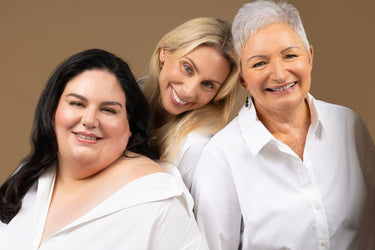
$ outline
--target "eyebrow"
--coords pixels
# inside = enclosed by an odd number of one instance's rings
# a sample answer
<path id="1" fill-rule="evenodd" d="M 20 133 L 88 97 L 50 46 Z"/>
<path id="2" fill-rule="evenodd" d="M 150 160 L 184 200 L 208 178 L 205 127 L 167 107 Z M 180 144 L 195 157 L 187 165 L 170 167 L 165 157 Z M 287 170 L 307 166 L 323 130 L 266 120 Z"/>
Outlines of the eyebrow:
<path id="1" fill-rule="evenodd" d="M 280 51 L 282 52 L 279 53 L 282 53 L 290 49 L 298 49 L 301 47 L 295 46 L 292 46 L 288 47 Z"/>
<path id="2" fill-rule="evenodd" d="M 185 56 L 186 59 L 190 61 L 190 62 L 193 66 L 193 67 L 198 74 L 199 72 L 199 71 L 194 62 L 194 61 L 187 56 Z M 219 84 L 220 85 L 224 84 L 220 82 L 215 80 L 209 79 L 204 81 L 208 82 L 207 81 Z"/>
<path id="3" fill-rule="evenodd" d="M 193 60 L 186 56 L 185 58 L 190 61 L 190 62 L 193 66 L 193 67 L 197 73 L 199 73 L 198 69 L 195 64 Z"/>
<path id="4" fill-rule="evenodd" d="M 290 49 L 298 49 L 301 47 L 295 46 L 291 46 L 289 47 L 288 47 L 280 51 L 280 55 L 281 54 Z M 250 57 L 245 61 L 248 62 L 252 59 L 258 57 L 262 58 L 266 58 L 266 56 L 264 55 L 254 55 Z"/>
<path id="5" fill-rule="evenodd" d="M 79 99 L 85 102 L 88 102 L 88 99 L 85 97 L 81 95 L 74 93 L 70 93 L 66 95 L 67 97 L 71 96 Z M 123 105 L 121 103 L 114 101 L 106 101 L 101 103 L 103 105 L 116 105 L 122 108 Z"/>

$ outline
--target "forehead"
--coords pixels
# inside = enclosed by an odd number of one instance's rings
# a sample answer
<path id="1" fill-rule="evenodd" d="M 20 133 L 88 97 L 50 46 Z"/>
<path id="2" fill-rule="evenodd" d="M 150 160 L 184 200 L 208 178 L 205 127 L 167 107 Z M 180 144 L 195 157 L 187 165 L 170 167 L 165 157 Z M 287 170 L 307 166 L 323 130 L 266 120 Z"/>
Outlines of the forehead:
<path id="1" fill-rule="evenodd" d="M 290 25 L 283 23 L 274 23 L 258 30 L 255 34 L 249 36 L 245 44 L 243 51 L 247 52 L 261 50 L 268 50 L 282 48 L 282 47 L 297 46 L 301 48 L 305 47 L 302 40 L 298 34 Z"/>
<path id="2" fill-rule="evenodd" d="M 114 74 L 106 70 L 96 69 L 91 70 L 86 70 L 76 76 L 67 82 L 63 93 L 73 92 L 79 94 L 90 97 L 90 96 L 97 99 L 102 98 L 125 98 L 125 94 L 118 80 Z"/>

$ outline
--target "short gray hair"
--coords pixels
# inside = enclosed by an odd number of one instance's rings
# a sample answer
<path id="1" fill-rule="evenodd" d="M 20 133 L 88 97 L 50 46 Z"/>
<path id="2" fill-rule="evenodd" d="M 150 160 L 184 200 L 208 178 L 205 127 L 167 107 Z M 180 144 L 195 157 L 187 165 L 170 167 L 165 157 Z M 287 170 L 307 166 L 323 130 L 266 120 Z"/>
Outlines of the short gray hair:
<path id="1" fill-rule="evenodd" d="M 292 5 L 285 2 L 279 2 L 267 0 L 258 0 L 254 2 L 245 4 L 239 9 L 233 21 L 232 28 L 232 32 L 235 51 L 239 58 L 240 54 L 249 36 L 254 35 L 259 30 L 273 23 L 285 23 L 289 25 L 297 32 L 304 44 L 307 50 L 309 50 L 309 44 L 298 10 Z"/>

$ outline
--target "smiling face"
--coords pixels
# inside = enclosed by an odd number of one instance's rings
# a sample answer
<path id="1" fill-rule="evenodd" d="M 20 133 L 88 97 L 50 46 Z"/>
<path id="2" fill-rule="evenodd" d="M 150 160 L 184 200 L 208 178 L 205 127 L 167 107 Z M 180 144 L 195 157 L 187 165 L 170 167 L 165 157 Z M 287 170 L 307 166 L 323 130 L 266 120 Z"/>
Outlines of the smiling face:
<path id="1" fill-rule="evenodd" d="M 161 94 L 162 104 L 164 108 L 169 114 L 176 115 L 180 114 L 186 111 L 198 109 L 210 102 L 215 96 L 221 86 L 225 81 L 230 71 L 229 63 L 224 56 L 219 53 L 215 48 L 206 46 L 200 46 L 180 58 L 174 58 L 173 53 L 165 49 L 161 49 L 159 57 L 160 61 L 163 66 L 159 76 L 159 83 Z"/>
<path id="2" fill-rule="evenodd" d="M 309 91 L 311 83 L 312 57 L 313 56 L 312 49 L 307 50 L 299 36 L 289 25 L 282 23 L 276 23 L 261 29 L 253 35 L 249 37 L 241 53 L 241 67 L 244 87 L 251 92 L 258 112 L 274 112 L 278 113 L 284 111 L 288 112 L 293 111 L 299 108 L 305 108 L 304 104 L 304 100 Z"/>
<path id="3" fill-rule="evenodd" d="M 115 76 L 107 71 L 103 70 L 88 70 L 78 75 L 68 82 L 60 98 L 54 118 L 54 127 L 57 139 L 59 154 L 59 167 L 70 166 L 79 167 L 74 170 L 81 171 L 78 176 L 89 176 L 101 170 L 109 165 L 119 158 L 127 146 L 128 140 L 131 134 L 129 127 L 126 110 L 126 104 L 125 95 Z"/>

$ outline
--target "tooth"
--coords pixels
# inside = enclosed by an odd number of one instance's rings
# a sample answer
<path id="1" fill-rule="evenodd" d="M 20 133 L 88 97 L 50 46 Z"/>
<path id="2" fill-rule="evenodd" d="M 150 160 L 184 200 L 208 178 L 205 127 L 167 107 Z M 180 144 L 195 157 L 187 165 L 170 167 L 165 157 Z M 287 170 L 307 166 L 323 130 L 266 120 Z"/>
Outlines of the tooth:
<path id="1" fill-rule="evenodd" d="M 272 91 L 277 92 L 286 90 L 290 88 L 295 85 L 295 82 L 294 82 L 290 84 L 280 88 L 271 89 Z"/>
<path id="2" fill-rule="evenodd" d="M 93 140 L 97 140 L 97 138 L 95 137 L 86 136 L 81 134 L 77 134 L 77 136 L 83 138 L 84 139 Z"/>
<path id="3" fill-rule="evenodd" d="M 178 97 L 173 88 L 172 87 L 172 92 L 175 99 L 178 103 L 184 105 L 182 104 L 186 104 L 186 102 L 185 102 L 178 98 Z"/>

